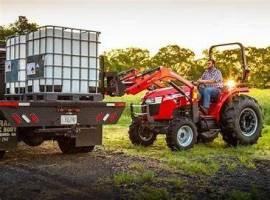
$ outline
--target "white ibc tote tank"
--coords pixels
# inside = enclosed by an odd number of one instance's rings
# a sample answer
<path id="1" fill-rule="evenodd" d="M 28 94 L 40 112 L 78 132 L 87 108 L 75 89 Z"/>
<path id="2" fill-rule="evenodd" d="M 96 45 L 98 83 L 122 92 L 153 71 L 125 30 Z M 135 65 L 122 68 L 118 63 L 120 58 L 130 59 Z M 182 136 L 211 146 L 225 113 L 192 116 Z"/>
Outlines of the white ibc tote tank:
<path id="1" fill-rule="evenodd" d="M 32 93 L 46 93 L 50 92 L 73 93 L 85 94 L 92 93 L 98 93 L 100 69 L 98 52 L 99 40 L 99 32 L 80 29 L 54 26 L 39 27 L 37 31 L 31 32 L 25 35 L 19 35 L 8 38 L 6 45 L 6 61 L 5 66 L 6 80 L 6 89 L 5 93 L 8 95 L 16 95 Z"/>
<path id="2" fill-rule="evenodd" d="M 98 91 L 99 83 L 99 74 L 100 70 L 99 66 L 98 47 L 99 43 L 98 39 L 100 33 L 95 31 L 90 31 L 86 30 L 52 26 L 40 27 L 37 31 L 27 34 L 27 67 L 26 71 L 27 75 L 27 88 L 26 92 L 30 93 L 34 92 L 52 92 L 75 93 L 89 93 Z"/>
<path id="3" fill-rule="evenodd" d="M 25 93 L 26 70 L 26 36 L 24 35 L 20 35 L 16 36 L 13 36 L 8 38 L 6 42 L 6 53 L 5 72 L 6 94 L 20 94 Z"/>

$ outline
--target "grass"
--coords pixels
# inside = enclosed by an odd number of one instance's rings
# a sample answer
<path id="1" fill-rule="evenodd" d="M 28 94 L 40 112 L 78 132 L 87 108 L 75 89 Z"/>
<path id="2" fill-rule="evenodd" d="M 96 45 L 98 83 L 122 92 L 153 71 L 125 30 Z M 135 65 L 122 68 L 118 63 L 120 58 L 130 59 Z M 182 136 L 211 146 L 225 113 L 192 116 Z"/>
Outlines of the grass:
<path id="1" fill-rule="evenodd" d="M 127 126 L 129 125 L 131 121 L 130 114 L 130 107 L 129 107 L 131 103 L 140 103 L 142 97 L 144 93 L 141 93 L 137 95 L 126 95 L 122 97 L 106 97 L 104 101 L 110 101 L 115 102 L 119 101 L 126 102 L 126 107 L 121 116 L 120 120 L 118 121 L 118 125 L 122 125 Z"/>
<path id="2" fill-rule="evenodd" d="M 153 171 L 147 170 L 142 173 L 126 172 L 120 172 L 116 174 L 115 174 L 113 179 L 116 186 L 128 185 L 133 184 L 138 184 L 151 183 L 155 176 L 155 174 Z"/>
<path id="3" fill-rule="evenodd" d="M 187 151 L 177 152 L 171 152 L 166 145 L 164 135 L 159 135 L 153 146 L 147 148 L 139 146 L 135 146 L 131 144 L 128 138 L 128 127 L 130 123 L 130 111 L 128 105 L 132 102 L 139 102 L 142 95 L 132 96 L 128 96 L 113 98 L 107 98 L 106 101 L 124 101 L 128 104 L 118 124 L 116 125 L 109 125 L 104 127 L 104 144 L 106 149 L 114 151 L 122 151 L 127 154 L 135 156 L 141 156 L 160 160 L 164 167 L 173 170 L 182 170 L 189 174 L 198 174 L 211 175 L 213 174 L 222 167 L 224 167 L 231 171 L 232 171 L 241 165 L 252 169 L 255 168 L 255 159 L 266 159 L 270 160 L 270 90 L 266 90 L 252 89 L 250 95 L 257 99 L 261 106 L 263 107 L 265 119 L 264 128 L 262 135 L 257 144 L 250 146 L 241 146 L 234 148 L 226 146 L 221 137 L 219 137 L 213 142 L 209 144 L 197 144 L 191 149 Z M 135 168 L 140 168 L 140 166 L 135 166 Z M 124 177 L 125 180 L 130 178 Z"/>
<path id="4" fill-rule="evenodd" d="M 258 190 L 254 187 L 248 192 L 241 191 L 237 190 L 234 190 L 230 192 L 227 199 L 232 200 L 250 200 L 261 199 L 260 196 L 260 194 Z"/>
<path id="5" fill-rule="evenodd" d="M 168 191 L 164 188 L 156 188 L 151 186 L 145 185 L 139 190 L 139 191 L 135 193 L 135 198 L 133 199 L 148 200 L 165 200 L 170 199 L 170 196 Z"/>

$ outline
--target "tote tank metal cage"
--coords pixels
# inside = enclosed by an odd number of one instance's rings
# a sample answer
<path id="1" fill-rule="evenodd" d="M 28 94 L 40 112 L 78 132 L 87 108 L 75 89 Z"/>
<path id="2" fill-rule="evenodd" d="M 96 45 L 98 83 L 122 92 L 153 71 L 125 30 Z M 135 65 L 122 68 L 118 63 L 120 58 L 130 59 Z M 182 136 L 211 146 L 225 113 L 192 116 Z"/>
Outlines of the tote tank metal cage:
<path id="1" fill-rule="evenodd" d="M 24 90 L 19 90 L 15 88 L 12 94 L 10 89 L 6 88 L 6 97 L 9 98 L 19 97 L 19 99 L 24 99 L 31 100 L 31 98 L 43 100 L 48 97 L 57 96 L 53 98 L 68 96 L 72 96 L 85 97 L 90 95 L 92 100 L 96 97 L 98 99 L 102 98 L 102 94 L 99 93 L 101 85 L 102 75 L 98 53 L 100 32 L 88 30 L 48 25 L 38 28 L 37 31 L 26 33 L 26 63 L 24 69 L 25 73 Z M 10 83 L 6 79 L 6 84 Z M 21 48 L 19 51 L 23 51 Z"/>
<path id="2" fill-rule="evenodd" d="M 6 42 L 6 48 L 5 71 L 5 77 L 6 89 L 5 93 L 8 94 L 24 94 L 25 92 L 25 85 L 26 77 L 25 73 L 26 63 L 26 35 L 16 35 L 8 38 Z"/>

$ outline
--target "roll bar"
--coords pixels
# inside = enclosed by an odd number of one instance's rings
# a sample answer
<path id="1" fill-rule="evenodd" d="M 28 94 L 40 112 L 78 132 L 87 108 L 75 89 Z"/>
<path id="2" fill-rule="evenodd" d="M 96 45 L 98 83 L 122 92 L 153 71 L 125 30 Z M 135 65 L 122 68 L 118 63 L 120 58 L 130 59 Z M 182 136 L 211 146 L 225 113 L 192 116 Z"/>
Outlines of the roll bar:
<path id="1" fill-rule="evenodd" d="M 242 82 L 244 82 L 246 79 L 248 75 L 250 70 L 249 69 L 247 63 L 247 61 L 245 53 L 245 48 L 242 43 L 237 42 L 233 42 L 235 43 L 227 43 L 214 45 L 209 48 L 209 59 L 212 59 L 213 49 L 218 47 L 227 46 L 235 46 L 235 45 L 240 47 L 241 55 L 241 62 L 243 70 Z"/>

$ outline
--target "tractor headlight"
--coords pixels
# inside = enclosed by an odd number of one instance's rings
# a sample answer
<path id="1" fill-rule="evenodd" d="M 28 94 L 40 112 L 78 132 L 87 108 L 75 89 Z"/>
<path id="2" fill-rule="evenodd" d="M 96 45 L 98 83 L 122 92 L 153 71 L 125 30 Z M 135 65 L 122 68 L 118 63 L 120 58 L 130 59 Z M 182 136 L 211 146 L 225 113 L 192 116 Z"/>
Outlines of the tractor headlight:
<path id="1" fill-rule="evenodd" d="M 232 89 L 236 87 L 236 82 L 233 80 L 228 80 L 225 82 L 225 86 L 229 89 Z"/>
<path id="2" fill-rule="evenodd" d="M 147 98 L 145 101 L 146 104 L 160 104 L 162 101 L 163 97 L 156 97 L 154 98 Z"/>
<path id="3" fill-rule="evenodd" d="M 145 100 L 146 105 L 147 104 L 151 104 L 154 103 L 154 98 L 149 98 Z"/>
<path id="4" fill-rule="evenodd" d="M 160 104 L 161 103 L 163 98 L 161 97 L 155 97 L 155 102 L 156 104 Z"/>

